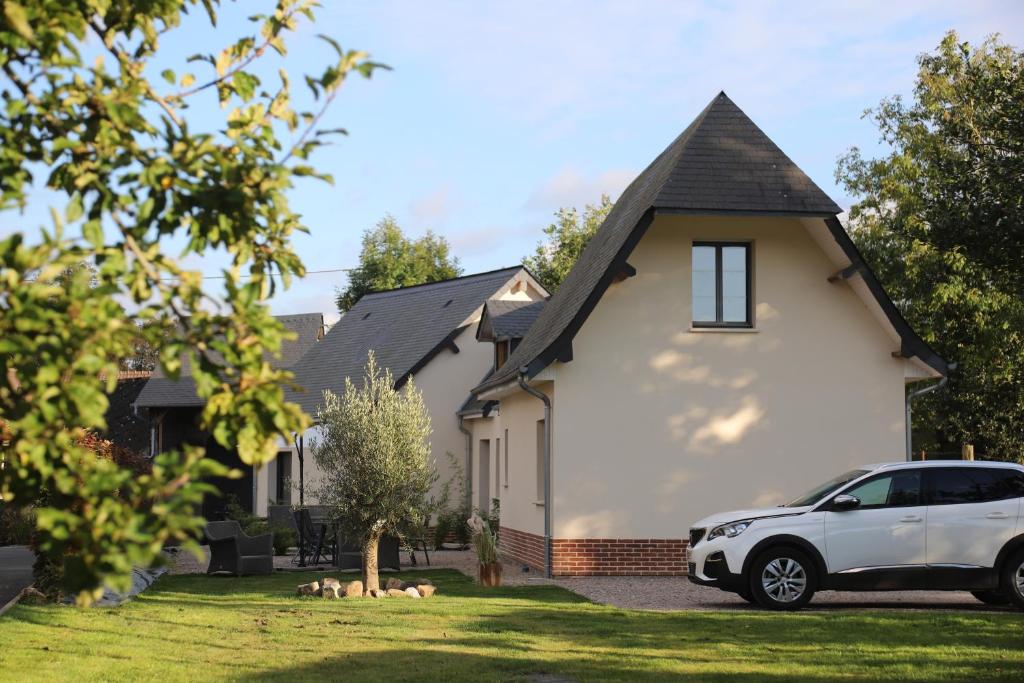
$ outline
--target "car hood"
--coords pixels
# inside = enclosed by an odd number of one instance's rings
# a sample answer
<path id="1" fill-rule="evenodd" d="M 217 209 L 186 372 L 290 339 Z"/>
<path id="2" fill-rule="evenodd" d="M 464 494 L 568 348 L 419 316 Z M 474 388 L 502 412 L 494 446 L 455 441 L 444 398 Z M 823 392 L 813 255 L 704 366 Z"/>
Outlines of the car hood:
<path id="1" fill-rule="evenodd" d="M 708 516 L 692 524 L 692 528 L 704 528 L 708 529 L 719 525 L 747 519 L 756 519 L 799 515 L 811 510 L 813 506 L 803 506 L 801 507 L 782 507 L 756 508 L 723 512 Z"/>

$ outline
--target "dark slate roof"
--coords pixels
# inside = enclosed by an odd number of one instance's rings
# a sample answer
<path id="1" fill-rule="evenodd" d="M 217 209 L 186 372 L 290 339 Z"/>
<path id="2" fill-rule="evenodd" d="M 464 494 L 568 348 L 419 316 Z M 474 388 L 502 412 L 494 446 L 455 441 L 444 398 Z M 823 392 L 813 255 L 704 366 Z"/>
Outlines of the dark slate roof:
<path id="1" fill-rule="evenodd" d="M 188 407 L 201 406 L 206 403 L 196 395 L 194 382 L 190 375 L 189 363 L 186 357 L 183 361 L 183 366 L 179 380 L 170 379 L 158 372 L 148 381 L 134 403 L 140 407 Z M 291 368 L 312 348 L 323 335 L 323 315 L 319 313 L 298 314 L 274 316 L 287 329 L 297 334 L 297 339 L 283 342 L 280 359 L 267 354 L 267 359 L 274 368 Z"/>
<path id="2" fill-rule="evenodd" d="M 716 96 L 687 128 L 626 188 L 560 287 L 548 302 L 508 361 L 473 391 L 481 391 L 511 381 L 523 366 L 531 377 L 555 360 L 571 358 L 570 342 L 614 278 L 626 267 L 625 261 L 648 227 L 655 212 L 714 213 L 742 212 L 833 217 L 842 209 L 815 185 L 723 92 Z"/>
<path id="3" fill-rule="evenodd" d="M 391 371 L 398 385 L 417 372 L 437 353 L 451 344 L 466 319 L 488 299 L 497 294 L 523 267 L 517 266 L 438 282 L 369 294 L 362 297 L 334 326 L 323 339 L 295 368 L 296 381 L 306 391 L 291 394 L 288 399 L 299 403 L 306 412 L 314 416 L 326 388 L 336 393 L 343 391 L 345 377 L 362 378 L 369 350 L 374 350 L 378 363 Z"/>
<path id="4" fill-rule="evenodd" d="M 478 339 L 485 339 L 492 340 L 519 339 L 523 338 L 545 305 L 545 300 L 535 301 L 490 299 L 485 303 L 484 317 L 481 321 L 481 333 L 478 333 Z"/>

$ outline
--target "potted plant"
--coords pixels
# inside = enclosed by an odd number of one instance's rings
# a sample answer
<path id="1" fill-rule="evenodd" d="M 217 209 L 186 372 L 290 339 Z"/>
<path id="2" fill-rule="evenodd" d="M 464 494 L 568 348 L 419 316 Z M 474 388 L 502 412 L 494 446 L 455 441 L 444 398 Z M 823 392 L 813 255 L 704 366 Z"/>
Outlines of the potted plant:
<path id="1" fill-rule="evenodd" d="M 472 539 L 478 558 L 478 580 L 481 585 L 490 586 L 501 586 L 501 579 L 502 567 L 497 557 L 496 539 L 489 526 L 478 514 L 474 513 L 467 522 L 472 534 Z"/>

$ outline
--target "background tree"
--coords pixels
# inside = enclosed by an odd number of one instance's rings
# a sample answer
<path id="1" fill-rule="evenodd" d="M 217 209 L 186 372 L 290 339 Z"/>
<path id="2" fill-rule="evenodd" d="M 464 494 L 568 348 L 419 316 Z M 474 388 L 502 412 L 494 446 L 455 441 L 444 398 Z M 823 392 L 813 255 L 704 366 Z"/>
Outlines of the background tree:
<path id="1" fill-rule="evenodd" d="M 450 246 L 444 238 L 429 231 L 418 239 L 411 239 L 405 236 L 400 227 L 391 215 L 387 215 L 372 229 L 366 230 L 363 235 L 359 266 L 349 273 L 349 281 L 346 289 L 337 291 L 336 302 L 340 313 L 344 313 L 352 307 L 361 296 L 370 292 L 440 281 L 462 275 L 458 259 L 450 255 Z"/>
<path id="2" fill-rule="evenodd" d="M 125 589 L 132 565 L 152 564 L 166 540 L 191 540 L 203 523 L 193 512 L 204 491 L 203 476 L 225 473 L 198 448 L 157 456 L 149 473 L 140 476 L 81 445 L 86 432 L 103 432 L 108 393 L 115 388 L 119 359 L 130 356 L 140 339 L 159 349 L 161 371 L 177 377 L 183 353 L 189 357 L 198 394 L 206 401 L 201 424 L 222 445 L 236 448 L 245 464 L 261 463 L 275 456 L 279 439 L 308 425 L 300 409 L 282 398 L 291 375 L 271 368 L 262 354 L 278 349 L 285 333 L 265 303 L 278 286 L 305 272 L 291 245 L 292 234 L 305 229 L 285 198 L 295 176 L 319 176 L 305 161 L 324 138 L 315 127 L 345 79 L 354 72 L 368 77 L 377 66 L 359 51 L 345 51 L 327 37 L 338 57 L 319 74 L 305 77 L 316 107 L 305 113 L 293 107 L 287 73 L 280 69 L 278 84 L 265 83 L 247 68 L 256 60 L 280 60 L 285 54 L 285 38 L 303 19 L 312 20 L 314 3 L 308 0 L 267 1 L 271 14 L 251 16 L 253 31 L 215 54 L 199 54 L 189 59 L 212 69 L 207 79 L 165 68 L 155 79 L 152 63 L 163 35 L 177 29 L 189 9 L 216 23 L 217 0 L 167 0 L 150 4 L 119 0 L 5 0 L 0 17 L 0 210 L 21 210 L 39 184 L 67 197 L 66 207 L 52 210 L 52 227 L 31 236 L 19 230 L 0 241 L 0 414 L 10 437 L 0 454 L 0 497 L 10 506 L 45 500 L 36 510 L 40 553 L 64 564 L 65 587 L 87 603 L 107 584 Z M 169 242 L 182 257 L 217 251 L 229 257 L 219 292 L 205 285 L 201 272 L 186 270 L 164 250 Z M 190 107 L 202 107 L 216 123 L 211 130 L 195 130 L 185 117 Z M 222 302 L 215 313 L 203 302 L 211 297 Z"/>
<path id="3" fill-rule="evenodd" d="M 871 114 L 891 152 L 882 158 L 867 160 L 854 147 L 839 162 L 836 177 L 858 200 L 850 210 L 850 233 L 910 322 L 942 356 L 959 364 L 945 391 L 933 393 L 915 409 L 915 448 L 959 449 L 960 444 L 973 443 L 985 456 L 1018 460 L 1024 459 L 1024 276 L 1024 55 L 993 37 L 973 47 L 950 32 L 933 53 L 921 56 L 913 101 L 907 104 L 898 97 L 885 100 Z"/>
<path id="4" fill-rule="evenodd" d="M 410 521 L 422 519 L 427 511 L 427 495 L 436 477 L 434 465 L 429 460 L 430 418 L 420 393 L 410 380 L 399 392 L 394 389 L 394 380 L 389 370 L 379 368 L 371 351 L 362 385 L 356 385 L 347 377 L 342 397 L 325 390 L 323 407 L 317 412 L 322 436 L 311 444 L 311 452 L 322 474 L 317 494 L 322 504 L 328 505 L 347 537 L 358 541 L 362 550 L 363 583 L 366 591 L 379 589 L 377 550 L 382 535 L 400 533 Z"/>
<path id="5" fill-rule="evenodd" d="M 584 249 L 614 205 L 608 195 L 602 195 L 598 205 L 586 204 L 581 216 L 575 207 L 561 208 L 555 213 L 556 221 L 543 230 L 547 240 L 537 244 L 534 255 L 523 257 L 523 264 L 553 293 L 566 277 Z"/>

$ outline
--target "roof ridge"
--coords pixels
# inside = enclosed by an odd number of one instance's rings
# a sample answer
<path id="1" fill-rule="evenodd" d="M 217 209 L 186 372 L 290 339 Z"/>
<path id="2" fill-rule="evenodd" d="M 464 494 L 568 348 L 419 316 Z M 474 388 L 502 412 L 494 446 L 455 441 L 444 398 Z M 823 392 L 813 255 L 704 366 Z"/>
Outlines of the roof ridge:
<path id="1" fill-rule="evenodd" d="M 368 292 L 361 297 L 360 300 L 369 297 L 376 297 L 406 291 L 411 289 L 445 285 L 472 278 L 493 275 L 503 272 L 524 269 L 523 265 L 516 265 L 491 270 L 478 273 L 474 273 L 436 281 L 386 289 Z"/>

